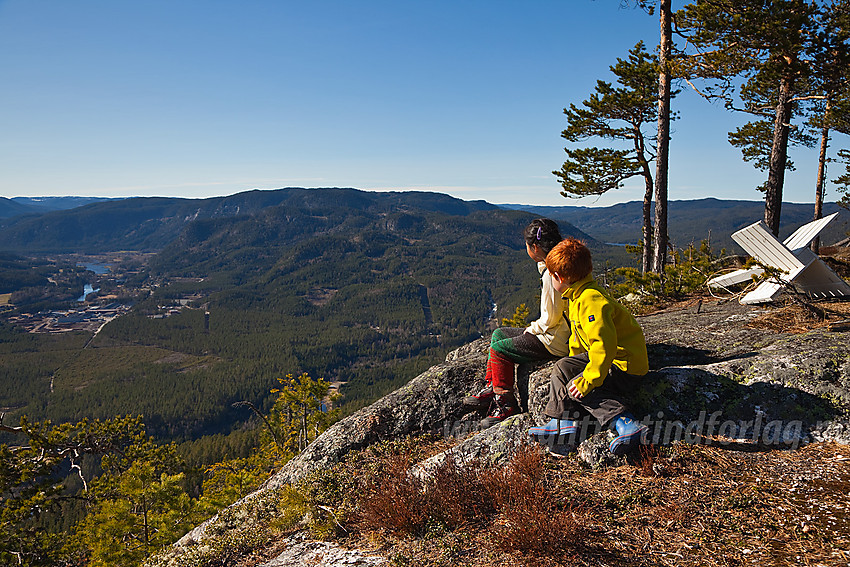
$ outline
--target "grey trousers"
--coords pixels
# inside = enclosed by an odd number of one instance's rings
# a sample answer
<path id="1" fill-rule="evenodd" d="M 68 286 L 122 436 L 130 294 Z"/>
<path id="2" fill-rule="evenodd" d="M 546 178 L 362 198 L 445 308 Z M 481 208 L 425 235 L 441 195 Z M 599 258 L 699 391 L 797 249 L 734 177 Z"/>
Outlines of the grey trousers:
<path id="1" fill-rule="evenodd" d="M 550 418 L 573 419 L 585 413 L 589 413 L 604 427 L 621 414 L 628 411 L 627 400 L 640 384 L 642 377 L 629 374 L 612 365 L 602 384 L 578 400 L 568 394 L 568 385 L 573 379 L 581 374 L 589 362 L 587 353 L 579 355 L 561 358 L 555 365 L 551 374 L 549 398 L 544 414 Z"/>

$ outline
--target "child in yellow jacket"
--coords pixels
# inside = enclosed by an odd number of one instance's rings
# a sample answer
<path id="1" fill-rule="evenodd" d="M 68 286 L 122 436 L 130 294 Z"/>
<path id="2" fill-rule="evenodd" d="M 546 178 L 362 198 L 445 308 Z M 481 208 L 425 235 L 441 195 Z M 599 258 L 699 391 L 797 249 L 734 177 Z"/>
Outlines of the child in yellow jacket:
<path id="1" fill-rule="evenodd" d="M 553 278 L 554 286 L 569 302 L 568 314 L 571 330 L 568 355 L 557 362 L 551 376 L 549 401 L 543 413 L 552 420 L 542 426 L 529 429 L 529 434 L 536 440 L 549 443 L 551 453 L 558 454 L 569 450 L 578 430 L 578 424 L 569 418 L 583 411 L 591 415 L 604 426 L 613 426 L 618 435 L 609 446 L 613 454 L 625 454 L 640 442 L 648 428 L 635 420 L 629 412 L 625 400 L 641 383 L 640 377 L 648 372 L 648 358 L 645 340 L 641 327 L 630 313 L 593 280 L 591 255 L 585 244 L 570 237 L 555 246 L 546 257 L 546 266 Z"/>

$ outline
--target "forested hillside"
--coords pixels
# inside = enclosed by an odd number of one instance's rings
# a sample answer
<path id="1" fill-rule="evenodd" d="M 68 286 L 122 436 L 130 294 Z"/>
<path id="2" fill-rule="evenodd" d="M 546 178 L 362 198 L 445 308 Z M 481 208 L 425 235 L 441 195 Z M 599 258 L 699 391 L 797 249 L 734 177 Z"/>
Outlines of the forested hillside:
<path id="1" fill-rule="evenodd" d="M 224 197 L 192 199 L 150 197 L 97 202 L 67 210 L 58 210 L 36 215 L 25 215 L 0 221 L 0 250 L 41 253 L 94 253 L 119 250 L 156 251 L 169 244 L 188 226 L 198 220 L 254 215 L 270 207 L 344 207 L 357 210 L 386 211 L 396 208 L 408 208 L 462 215 L 478 210 L 490 210 L 498 207 L 482 201 L 464 201 L 440 194 L 411 192 L 373 193 L 351 189 L 313 189 L 290 188 L 271 191 L 250 191 Z"/>
<path id="2" fill-rule="evenodd" d="M 232 408 L 234 402 L 245 400 L 267 409 L 277 377 L 305 372 L 341 384 L 344 404 L 353 409 L 404 383 L 456 347 L 480 335 L 524 302 L 536 316 L 539 275 L 526 253 L 520 230 L 535 216 L 433 194 L 379 193 L 331 189 L 254 192 L 214 200 L 148 199 L 108 202 L 42 215 L 37 247 L 64 240 L 63 249 L 77 251 L 106 247 L 97 238 L 119 250 L 164 241 L 180 224 L 184 227 L 132 278 L 139 298 L 132 311 L 108 323 L 88 345 L 90 334 L 34 335 L 5 326 L 0 364 L 0 404 L 8 409 L 7 420 L 26 413 L 32 419 L 49 418 L 57 422 L 131 414 L 143 414 L 149 432 L 163 439 L 194 439 L 213 433 L 227 433 L 251 417 L 249 410 Z M 563 233 L 589 239 L 602 263 L 607 254 L 622 254 L 622 250 L 601 245 L 565 223 Z M 76 239 L 64 230 L 83 223 L 98 225 Z M 189 305 L 168 317 L 161 316 L 182 300 Z M 205 211 L 195 220 L 184 219 L 189 211 Z M 104 211 L 121 219 L 103 223 Z M 149 220 L 168 209 L 168 219 Z"/>

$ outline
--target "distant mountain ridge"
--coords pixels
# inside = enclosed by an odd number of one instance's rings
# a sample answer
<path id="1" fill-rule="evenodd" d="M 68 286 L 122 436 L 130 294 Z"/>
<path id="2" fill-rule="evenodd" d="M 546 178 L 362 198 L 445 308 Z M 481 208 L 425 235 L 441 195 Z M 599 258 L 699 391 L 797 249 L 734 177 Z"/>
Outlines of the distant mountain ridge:
<path id="1" fill-rule="evenodd" d="M 116 200 L 112 198 L 100 197 L 60 196 L 48 196 L 46 197 L 20 197 L 8 198 L 0 197 L 0 219 L 8 218 L 26 214 L 39 214 L 49 211 L 70 209 L 96 202 Z"/>
<path id="2" fill-rule="evenodd" d="M 175 240 L 181 232 L 193 221 L 255 215 L 274 206 L 306 210 L 331 209 L 340 207 L 371 212 L 385 212 L 409 209 L 465 216 L 477 211 L 498 210 L 497 206 L 481 201 L 464 201 L 444 194 L 421 192 L 370 192 L 347 188 L 286 188 L 268 191 L 253 190 L 224 197 L 197 199 L 155 197 L 141 197 L 93 203 L 67 210 L 55 210 L 43 214 L 20 216 L 0 221 L 0 249 L 17 252 L 78 252 L 93 253 L 112 250 L 130 250 L 149 251 L 160 250 Z"/>
<path id="3" fill-rule="evenodd" d="M 20 215 L 29 214 L 27 213 L 38 212 L 35 208 L 29 205 L 19 202 L 14 199 L 4 198 L 6 197 L 0 197 L 0 219 L 3 219 Z"/>
<path id="4" fill-rule="evenodd" d="M 697 244 L 702 240 L 709 239 L 714 248 L 724 247 L 738 249 L 731 239 L 732 232 L 763 219 L 764 207 L 763 201 L 723 200 L 712 198 L 669 201 L 668 230 L 671 242 L 680 249 L 693 242 Z M 602 242 L 621 244 L 634 244 L 640 240 L 642 221 L 642 202 L 634 201 L 605 207 L 561 206 L 545 206 L 514 204 L 501 204 L 504 208 L 522 210 L 568 222 Z M 781 211 L 780 237 L 784 238 L 799 226 L 813 220 L 813 204 L 783 203 Z M 837 212 L 839 216 L 822 234 L 822 242 L 829 244 L 842 240 L 850 229 L 850 212 L 834 203 L 825 203 L 824 216 Z"/>
<path id="5" fill-rule="evenodd" d="M 635 201 L 604 207 L 492 204 L 485 201 L 466 201 L 439 193 L 410 191 L 374 192 L 348 188 L 285 188 L 276 190 L 252 190 L 228 196 L 199 199 L 152 197 L 109 199 L 81 197 L 60 197 L 0 199 L 0 250 L 22 253 L 93 253 L 117 250 L 160 251 L 175 242 L 193 222 L 262 215 L 275 208 L 303 211 L 327 211 L 346 209 L 386 214 L 405 210 L 435 212 L 464 217 L 476 212 L 511 209 L 548 217 L 570 226 L 568 232 L 601 242 L 620 245 L 638 243 L 641 234 L 642 202 Z M 731 233 L 763 218 L 762 201 L 706 199 L 670 201 L 668 222 L 671 242 L 679 249 L 707 238 L 715 249 L 739 250 L 731 239 Z M 813 206 L 809 204 L 783 203 L 780 234 L 783 238 L 813 217 Z M 822 233 L 822 242 L 828 244 L 843 240 L 850 229 L 850 212 L 834 203 L 825 203 L 824 214 L 839 213 L 839 218 Z M 213 230 L 208 223 L 191 230 Z"/>
<path id="6" fill-rule="evenodd" d="M 48 196 L 44 197 L 15 197 L 11 199 L 15 202 L 29 206 L 36 210 L 42 211 L 63 210 L 71 209 L 93 203 L 108 201 L 121 200 L 125 198 L 121 197 L 95 197 L 73 196 Z"/>

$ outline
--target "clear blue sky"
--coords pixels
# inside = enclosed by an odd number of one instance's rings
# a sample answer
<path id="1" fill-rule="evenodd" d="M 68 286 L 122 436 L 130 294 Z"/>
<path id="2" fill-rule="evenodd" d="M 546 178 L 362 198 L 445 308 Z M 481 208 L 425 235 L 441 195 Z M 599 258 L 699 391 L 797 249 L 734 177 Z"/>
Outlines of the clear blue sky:
<path id="1" fill-rule="evenodd" d="M 499 203 L 602 205 L 643 198 L 641 181 L 601 198 L 565 199 L 553 171 L 563 163 L 564 107 L 588 98 L 597 79 L 614 80 L 607 68 L 643 38 L 651 48 L 657 43 L 658 20 L 640 11 L 619 8 L 619 0 L 431 0 L 427 1 L 151 0 L 0 0 L 0 195 L 7 197 L 59 195 L 208 197 L 258 188 L 341 186 L 372 190 L 425 190 Z M 674 124 L 670 176 L 670 199 L 725 198 L 760 200 L 755 187 L 766 179 L 726 142 L 727 131 L 746 121 L 685 91 L 673 104 L 683 118 Z M 786 176 L 786 201 L 811 202 L 814 192 L 815 152 L 792 151 L 798 169 Z"/>

